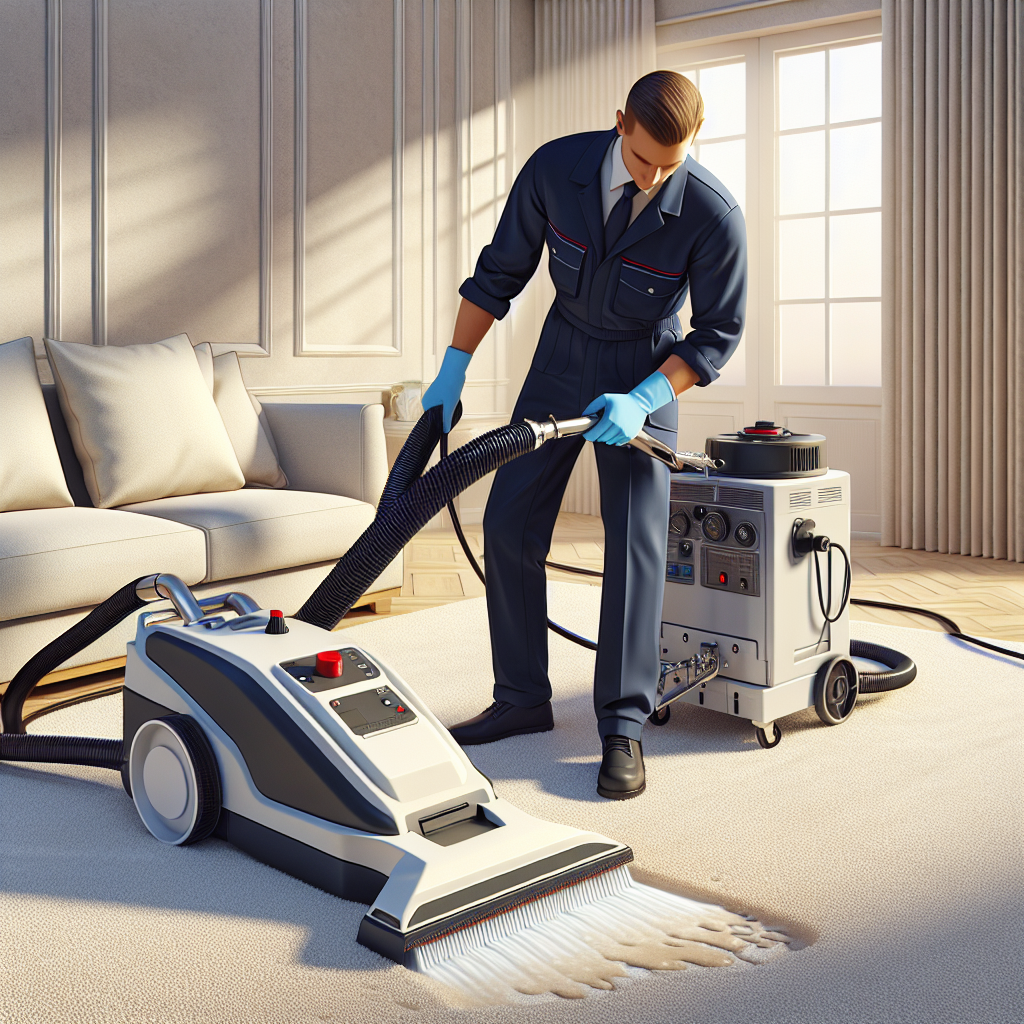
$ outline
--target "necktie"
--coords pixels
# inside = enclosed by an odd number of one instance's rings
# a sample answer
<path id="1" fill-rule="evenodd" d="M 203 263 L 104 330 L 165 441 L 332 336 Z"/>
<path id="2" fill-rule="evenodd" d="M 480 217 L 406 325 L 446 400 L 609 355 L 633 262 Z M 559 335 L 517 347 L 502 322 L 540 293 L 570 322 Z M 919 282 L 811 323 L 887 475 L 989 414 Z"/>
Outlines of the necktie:
<path id="1" fill-rule="evenodd" d="M 632 208 L 633 197 L 638 193 L 639 188 L 635 182 L 631 180 L 622 185 L 622 194 L 610 213 L 605 226 L 605 252 L 608 253 L 619 240 L 629 225 Z"/>

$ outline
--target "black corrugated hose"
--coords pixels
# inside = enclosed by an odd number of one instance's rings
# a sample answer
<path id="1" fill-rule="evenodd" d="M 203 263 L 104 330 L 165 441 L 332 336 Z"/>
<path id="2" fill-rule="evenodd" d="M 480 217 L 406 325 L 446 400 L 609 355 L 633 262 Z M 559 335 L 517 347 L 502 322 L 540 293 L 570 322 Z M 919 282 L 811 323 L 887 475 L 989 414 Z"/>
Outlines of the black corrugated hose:
<path id="1" fill-rule="evenodd" d="M 137 585 L 145 576 L 123 587 L 59 637 L 49 643 L 22 667 L 11 682 L 0 703 L 0 714 L 4 730 L 0 738 L 0 760 L 77 764 L 120 770 L 124 761 L 123 741 L 83 737 L 26 735 L 23 719 L 23 709 L 25 701 L 39 680 L 111 629 L 125 618 L 146 604 L 137 594 Z"/>
<path id="2" fill-rule="evenodd" d="M 465 444 L 427 472 L 419 476 L 440 436 L 440 407 L 427 411 L 410 434 L 391 473 L 374 520 L 296 614 L 295 618 L 331 630 L 414 535 L 458 494 L 490 472 L 535 448 L 536 437 L 532 429 L 522 422 L 496 428 Z"/>

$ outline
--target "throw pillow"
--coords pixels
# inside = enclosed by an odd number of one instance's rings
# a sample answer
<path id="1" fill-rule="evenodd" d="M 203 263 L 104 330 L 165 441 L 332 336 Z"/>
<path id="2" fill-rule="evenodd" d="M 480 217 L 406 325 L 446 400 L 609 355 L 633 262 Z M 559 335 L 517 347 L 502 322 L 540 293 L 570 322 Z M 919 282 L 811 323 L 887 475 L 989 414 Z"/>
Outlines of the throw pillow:
<path id="1" fill-rule="evenodd" d="M 211 343 L 200 343 L 194 347 L 195 355 L 219 410 L 248 486 L 283 488 L 288 486 L 287 478 L 280 466 L 277 448 L 269 423 L 260 403 L 245 387 L 237 355 L 230 351 L 215 357 Z"/>
<path id="2" fill-rule="evenodd" d="M 32 339 L 27 337 L 0 344 L 0 512 L 7 511 L 68 507 L 74 504 L 65 481 L 37 373 Z"/>
<path id="3" fill-rule="evenodd" d="M 186 334 L 155 343 L 117 347 L 102 347 L 46 340 L 47 353 L 75 450 L 82 465 L 86 486 L 96 507 L 106 508 L 177 495 L 240 489 L 245 481 L 225 428 Z"/>

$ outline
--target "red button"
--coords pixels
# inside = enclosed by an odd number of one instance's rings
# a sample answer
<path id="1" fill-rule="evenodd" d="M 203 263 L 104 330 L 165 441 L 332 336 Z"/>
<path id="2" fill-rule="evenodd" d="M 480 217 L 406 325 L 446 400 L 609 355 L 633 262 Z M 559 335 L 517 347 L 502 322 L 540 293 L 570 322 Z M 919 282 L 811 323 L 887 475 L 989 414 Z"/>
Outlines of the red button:
<path id="1" fill-rule="evenodd" d="M 317 654 L 316 658 L 315 673 L 323 677 L 332 678 L 340 677 L 342 674 L 341 656 L 339 651 L 325 651 Z"/>
<path id="2" fill-rule="evenodd" d="M 726 572 L 721 572 L 719 576 L 719 583 L 726 586 L 728 578 Z"/>

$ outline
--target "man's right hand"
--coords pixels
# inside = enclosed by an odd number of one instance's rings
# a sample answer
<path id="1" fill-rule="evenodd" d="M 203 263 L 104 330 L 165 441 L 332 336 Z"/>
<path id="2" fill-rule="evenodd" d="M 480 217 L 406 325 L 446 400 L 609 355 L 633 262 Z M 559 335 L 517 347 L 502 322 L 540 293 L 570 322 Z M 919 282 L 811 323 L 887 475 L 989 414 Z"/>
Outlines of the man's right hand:
<path id="1" fill-rule="evenodd" d="M 471 359 L 471 353 L 449 346 L 437 375 L 422 397 L 421 403 L 424 410 L 441 405 L 443 416 L 443 428 L 445 433 L 450 432 L 455 409 L 459 401 L 466 377 L 466 369 Z"/>

